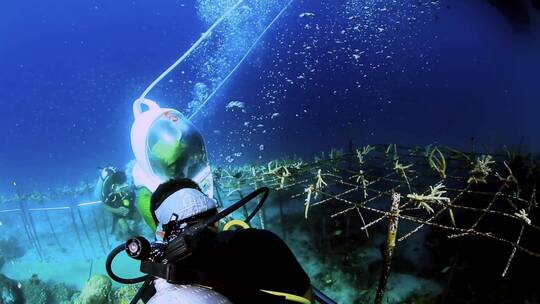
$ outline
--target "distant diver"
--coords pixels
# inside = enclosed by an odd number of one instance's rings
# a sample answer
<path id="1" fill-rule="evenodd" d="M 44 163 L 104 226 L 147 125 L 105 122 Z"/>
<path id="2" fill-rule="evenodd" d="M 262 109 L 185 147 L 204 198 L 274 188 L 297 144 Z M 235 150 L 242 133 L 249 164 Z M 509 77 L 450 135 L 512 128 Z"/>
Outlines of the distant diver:
<path id="1" fill-rule="evenodd" d="M 135 193 L 132 185 L 129 184 L 125 172 L 121 171 L 111 166 L 100 169 L 100 175 L 96 189 L 106 211 L 112 214 L 113 220 L 112 222 L 111 233 L 116 235 L 120 239 L 124 239 L 134 234 L 138 233 L 137 226 L 140 218 L 135 206 Z"/>

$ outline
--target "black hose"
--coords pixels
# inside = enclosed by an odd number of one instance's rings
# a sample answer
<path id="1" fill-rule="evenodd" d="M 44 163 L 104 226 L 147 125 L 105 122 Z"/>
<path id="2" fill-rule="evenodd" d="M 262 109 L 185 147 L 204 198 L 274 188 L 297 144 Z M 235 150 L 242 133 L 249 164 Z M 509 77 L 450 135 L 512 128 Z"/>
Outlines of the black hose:
<path id="1" fill-rule="evenodd" d="M 259 201 L 257 205 L 250 215 L 246 218 L 246 222 L 250 223 L 249 222 L 256 214 L 265 202 L 268 196 L 269 192 L 269 188 L 265 187 L 262 187 L 252 192 L 237 202 L 205 221 L 203 225 L 206 226 L 210 226 L 214 223 L 218 221 L 245 205 L 260 194 L 263 194 L 263 197 Z"/>
<path id="2" fill-rule="evenodd" d="M 108 275 L 115 281 L 122 284 L 134 284 L 138 283 L 143 282 L 150 277 L 149 275 L 145 275 L 140 277 L 129 279 L 119 277 L 113 272 L 112 267 L 112 263 L 115 257 L 121 252 L 125 250 L 125 244 L 121 244 L 116 247 L 111 251 L 107 257 L 106 264 L 106 270 Z"/>
<path id="3" fill-rule="evenodd" d="M 253 192 L 247 197 L 249 201 L 260 194 L 261 193 L 263 193 L 263 196 L 259 201 L 255 208 L 250 215 L 246 218 L 246 222 L 249 224 L 251 220 L 258 212 L 262 207 L 266 201 L 269 194 L 269 188 L 266 187 L 262 187 Z"/>
<path id="4" fill-rule="evenodd" d="M 130 304 L 137 304 L 143 297 L 145 293 L 148 289 L 151 283 L 152 283 L 152 279 L 148 278 L 150 279 L 146 279 L 143 284 L 139 289 L 136 294 L 130 302 Z M 147 302 L 143 300 L 145 303 Z"/>

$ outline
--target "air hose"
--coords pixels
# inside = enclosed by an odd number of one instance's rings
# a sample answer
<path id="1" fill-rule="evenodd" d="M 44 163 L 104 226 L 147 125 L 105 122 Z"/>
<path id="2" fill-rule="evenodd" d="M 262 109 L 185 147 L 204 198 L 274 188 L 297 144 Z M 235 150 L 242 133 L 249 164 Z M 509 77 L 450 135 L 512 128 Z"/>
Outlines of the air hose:
<path id="1" fill-rule="evenodd" d="M 122 278 L 118 276 L 113 272 L 112 267 L 112 263 L 115 257 L 121 252 L 125 251 L 125 244 L 120 244 L 111 251 L 108 256 L 106 262 L 106 271 L 108 275 L 109 275 L 111 279 L 119 283 L 126 284 L 134 284 L 143 282 L 147 279 L 151 277 L 150 275 L 146 275 L 139 277 L 130 279 Z"/>

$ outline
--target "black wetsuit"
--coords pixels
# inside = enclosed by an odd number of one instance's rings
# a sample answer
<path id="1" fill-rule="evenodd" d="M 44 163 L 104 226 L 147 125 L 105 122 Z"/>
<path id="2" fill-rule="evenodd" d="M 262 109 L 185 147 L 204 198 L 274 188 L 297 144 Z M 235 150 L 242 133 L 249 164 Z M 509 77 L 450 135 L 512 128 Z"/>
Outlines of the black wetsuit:
<path id="1" fill-rule="evenodd" d="M 260 292 L 260 289 L 280 292 L 302 296 L 308 291 L 311 285 L 309 278 L 289 248 L 282 239 L 270 231 L 255 229 L 247 229 L 215 233 L 210 237 L 210 241 L 201 246 L 196 254 L 182 262 L 185 266 L 205 274 L 205 278 L 199 283 L 203 285 L 207 284 L 230 299 L 235 304 L 291 303 L 280 297 L 273 296 Z"/>
<path id="2" fill-rule="evenodd" d="M 131 219 L 136 218 L 136 211 L 134 207 L 135 195 L 134 191 L 128 187 L 120 191 L 117 189 L 115 189 L 115 186 L 125 184 L 127 180 L 125 173 L 121 171 L 118 171 L 113 173 L 103 181 L 101 197 L 102 202 L 106 205 L 112 208 L 116 209 L 121 207 L 125 207 L 129 209 L 129 212 L 124 216 L 120 216 L 112 212 L 113 221 L 112 222 L 111 233 L 115 233 L 116 223 L 120 218 L 126 218 Z M 124 199 L 126 199 L 131 203 L 128 205 L 124 205 Z"/>

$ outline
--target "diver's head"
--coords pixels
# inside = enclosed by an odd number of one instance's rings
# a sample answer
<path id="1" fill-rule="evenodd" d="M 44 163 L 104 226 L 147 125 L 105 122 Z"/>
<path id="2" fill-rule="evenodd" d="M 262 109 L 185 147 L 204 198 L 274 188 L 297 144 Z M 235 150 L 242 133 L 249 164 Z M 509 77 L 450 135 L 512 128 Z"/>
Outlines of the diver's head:
<path id="1" fill-rule="evenodd" d="M 100 176 L 101 180 L 105 180 L 113 175 L 117 173 L 118 170 L 115 167 L 109 166 L 101 168 L 100 169 Z"/>
<path id="2" fill-rule="evenodd" d="M 147 152 L 149 164 L 152 171 L 163 180 L 167 180 L 173 178 L 193 177 L 192 174 L 196 173 L 197 167 L 206 166 L 206 155 L 202 138 L 198 131 L 182 116 L 178 113 L 166 112 L 159 119 L 154 122 L 149 130 L 147 141 Z"/>
<path id="3" fill-rule="evenodd" d="M 217 213 L 217 205 L 215 201 L 204 194 L 196 183 L 189 179 L 181 179 L 170 180 L 160 185 L 152 195 L 151 200 L 152 213 L 154 221 L 158 227 L 158 232 L 161 232 L 163 237 L 168 239 L 174 231 L 178 232 L 185 228 L 203 220 Z"/>
<path id="4" fill-rule="evenodd" d="M 130 199 L 134 196 L 133 190 L 127 183 L 127 178 L 126 173 L 112 166 L 108 166 L 100 169 L 100 177 L 96 186 L 95 191 L 95 195 L 100 198 L 102 202 L 109 203 L 117 200 Z"/>
<path id="5" fill-rule="evenodd" d="M 131 136 L 132 146 L 138 165 L 151 181 L 150 185 L 144 185 L 152 191 L 160 184 L 170 179 L 177 178 L 188 178 L 200 183 L 209 175 L 208 164 L 203 137 L 190 121 L 177 110 L 166 108 L 161 108 L 153 101 L 146 99 L 139 99 L 134 104 L 135 120 L 132 129 Z M 146 110 L 141 109 L 143 105 L 147 106 Z"/>

